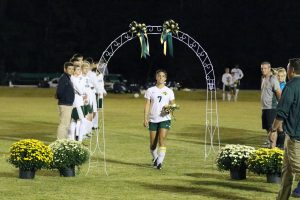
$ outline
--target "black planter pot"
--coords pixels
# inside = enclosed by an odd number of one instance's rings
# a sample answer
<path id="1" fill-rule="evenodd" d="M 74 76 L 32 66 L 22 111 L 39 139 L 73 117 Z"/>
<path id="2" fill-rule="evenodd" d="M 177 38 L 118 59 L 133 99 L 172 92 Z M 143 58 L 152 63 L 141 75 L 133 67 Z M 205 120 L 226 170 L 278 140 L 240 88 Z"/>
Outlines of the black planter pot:
<path id="1" fill-rule="evenodd" d="M 231 179 L 237 180 L 241 180 L 246 179 L 246 168 L 244 167 L 240 167 L 242 168 L 234 168 L 230 169 L 230 175 Z"/>
<path id="2" fill-rule="evenodd" d="M 60 175 L 60 176 L 67 177 L 74 177 L 75 175 L 75 168 L 74 166 L 72 167 L 68 167 L 61 169 L 59 169 Z"/>
<path id="3" fill-rule="evenodd" d="M 24 179 L 34 179 L 35 175 L 35 170 L 29 170 L 19 169 L 19 178 Z"/>

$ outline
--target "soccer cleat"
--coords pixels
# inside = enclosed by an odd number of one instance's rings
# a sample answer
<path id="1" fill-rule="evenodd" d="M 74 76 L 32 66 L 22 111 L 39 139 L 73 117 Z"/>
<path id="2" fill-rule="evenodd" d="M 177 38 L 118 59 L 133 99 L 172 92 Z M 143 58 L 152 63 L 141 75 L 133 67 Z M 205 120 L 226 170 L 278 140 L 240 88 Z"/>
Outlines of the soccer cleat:
<path id="1" fill-rule="evenodd" d="M 157 169 L 160 170 L 161 170 L 162 166 L 162 164 L 160 163 L 157 165 Z"/>

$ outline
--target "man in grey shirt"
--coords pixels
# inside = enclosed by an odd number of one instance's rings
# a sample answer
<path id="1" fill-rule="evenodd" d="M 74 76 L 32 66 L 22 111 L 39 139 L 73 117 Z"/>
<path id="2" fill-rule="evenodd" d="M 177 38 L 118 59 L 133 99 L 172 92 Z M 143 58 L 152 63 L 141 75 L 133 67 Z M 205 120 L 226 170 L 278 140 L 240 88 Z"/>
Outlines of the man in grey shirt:
<path id="1" fill-rule="evenodd" d="M 279 82 L 276 76 L 272 75 L 271 70 L 271 64 L 268 62 L 262 62 L 261 65 L 262 78 L 261 87 L 261 98 L 262 118 L 262 128 L 266 130 L 267 134 L 271 128 L 276 115 L 276 108 L 279 100 L 281 96 L 281 91 L 280 87 Z"/>

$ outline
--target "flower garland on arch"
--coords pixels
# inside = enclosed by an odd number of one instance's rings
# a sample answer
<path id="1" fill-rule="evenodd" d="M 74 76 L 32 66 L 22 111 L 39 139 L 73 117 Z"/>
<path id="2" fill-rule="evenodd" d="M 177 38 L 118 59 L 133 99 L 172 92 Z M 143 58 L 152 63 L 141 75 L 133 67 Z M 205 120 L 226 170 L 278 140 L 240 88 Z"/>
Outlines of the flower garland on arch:
<path id="1" fill-rule="evenodd" d="M 179 28 L 178 23 L 171 19 L 164 22 L 163 26 L 163 30 L 160 40 L 162 45 L 163 43 L 164 47 L 164 49 L 163 51 L 165 56 L 167 51 L 167 47 L 168 45 L 168 50 L 170 55 L 173 57 L 173 49 L 172 34 L 177 34 L 179 30 Z"/>
<path id="2" fill-rule="evenodd" d="M 129 32 L 138 37 L 140 41 L 141 49 L 141 58 L 147 58 L 145 57 L 150 56 L 149 51 L 149 44 L 147 34 L 147 28 L 145 24 L 143 23 L 138 23 L 135 21 L 134 21 L 130 23 L 129 28 L 130 28 Z"/>

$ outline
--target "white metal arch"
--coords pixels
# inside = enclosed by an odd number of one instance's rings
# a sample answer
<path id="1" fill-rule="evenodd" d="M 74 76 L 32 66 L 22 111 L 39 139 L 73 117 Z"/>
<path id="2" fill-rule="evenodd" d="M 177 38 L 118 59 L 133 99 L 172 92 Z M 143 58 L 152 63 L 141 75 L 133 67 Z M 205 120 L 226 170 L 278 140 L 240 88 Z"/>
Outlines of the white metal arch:
<path id="1" fill-rule="evenodd" d="M 207 53 L 197 41 L 187 34 L 178 30 L 178 34 L 172 34 L 173 38 L 178 40 L 187 45 L 195 54 L 199 59 L 203 68 L 205 73 L 205 77 L 207 85 L 206 111 L 205 132 L 205 160 L 209 155 L 211 151 L 215 152 L 214 147 L 214 143 L 218 143 L 218 148 L 220 148 L 219 124 L 218 115 L 218 111 L 216 95 L 216 91 L 215 76 L 213 66 Z M 137 36 L 129 32 L 124 32 L 114 40 L 110 44 L 101 55 L 100 61 L 106 63 L 103 65 L 98 65 L 98 70 L 104 72 L 111 58 L 117 50 L 129 41 L 137 37 Z M 162 26 L 155 26 L 147 25 L 147 35 L 157 34 L 161 34 L 163 30 Z M 213 140 L 216 133 L 217 135 L 217 141 Z M 209 144 L 209 147 L 206 145 Z"/>

